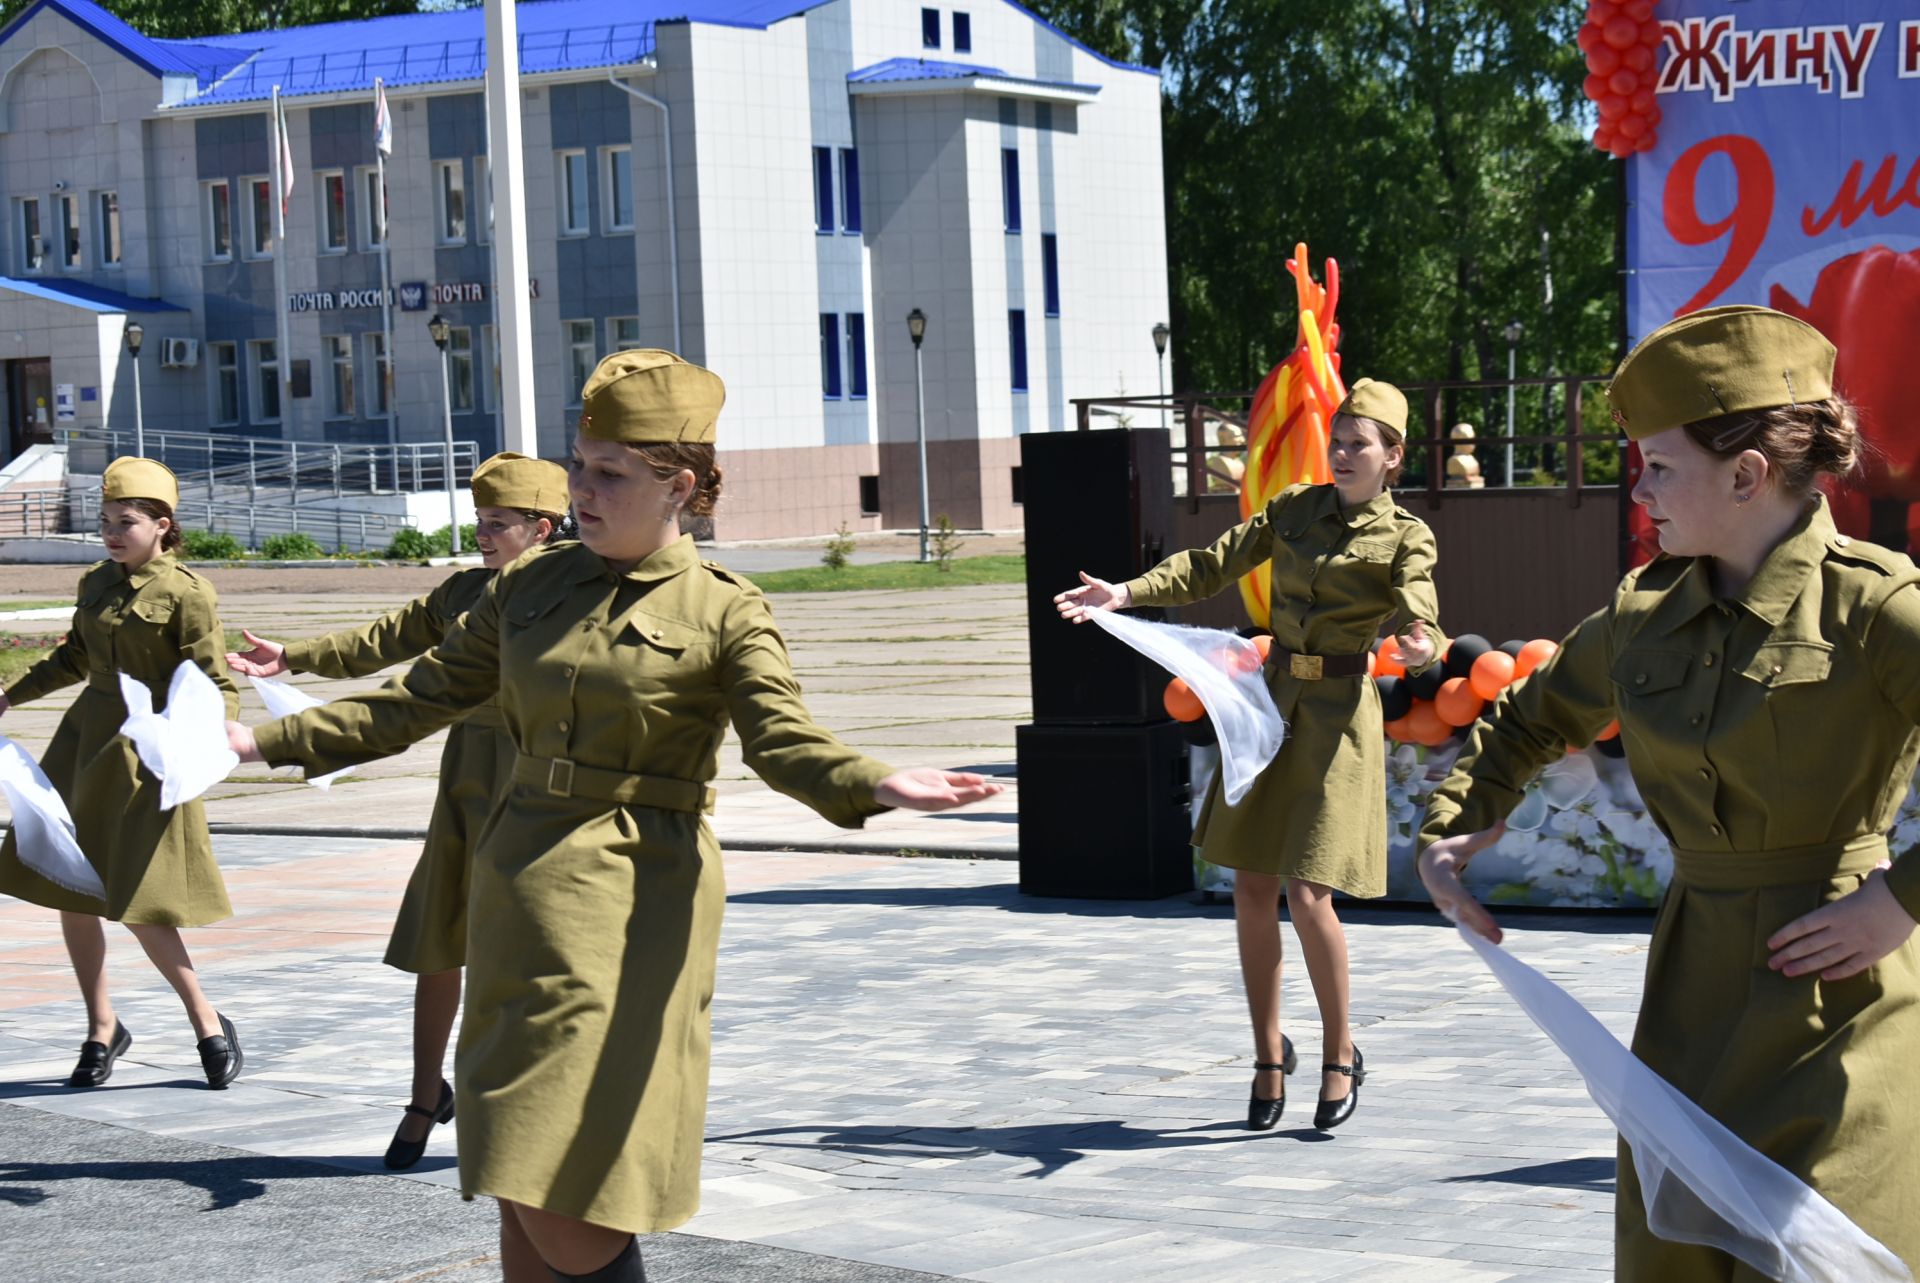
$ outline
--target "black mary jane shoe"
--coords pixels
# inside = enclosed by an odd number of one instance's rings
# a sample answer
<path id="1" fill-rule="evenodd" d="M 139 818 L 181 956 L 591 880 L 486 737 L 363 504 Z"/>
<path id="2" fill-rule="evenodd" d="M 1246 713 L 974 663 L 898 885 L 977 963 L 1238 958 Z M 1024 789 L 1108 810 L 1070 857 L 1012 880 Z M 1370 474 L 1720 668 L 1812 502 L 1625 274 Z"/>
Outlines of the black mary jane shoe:
<path id="1" fill-rule="evenodd" d="M 130 1048 L 133 1039 L 123 1025 L 117 1021 L 110 1043 L 88 1040 L 83 1043 L 77 1063 L 68 1081 L 69 1086 L 79 1088 L 98 1087 L 111 1077 L 116 1060 Z"/>
<path id="2" fill-rule="evenodd" d="M 1274 1129 L 1281 1117 L 1285 1106 L 1284 1082 L 1280 1097 L 1271 1100 L 1253 1093 L 1250 1097 L 1246 1127 L 1250 1130 L 1261 1131 Z M 1289 1038 L 1283 1035 L 1283 1055 L 1281 1063 L 1254 1062 L 1256 1072 L 1279 1070 L 1284 1074 L 1292 1074 L 1297 1066 L 1297 1056 Z"/>
<path id="3" fill-rule="evenodd" d="M 198 1040 L 197 1049 L 210 1089 L 223 1090 L 239 1076 L 244 1062 L 242 1050 L 235 1026 L 224 1014 L 216 1013 L 223 1033 Z"/>
<path id="4" fill-rule="evenodd" d="M 1355 1045 L 1352 1065 L 1332 1063 L 1323 1064 L 1323 1071 L 1343 1073 L 1351 1079 L 1348 1094 L 1338 1099 L 1321 1098 L 1318 1102 L 1313 1124 L 1317 1129 L 1326 1130 L 1336 1127 L 1348 1120 L 1356 1110 L 1358 1093 L 1367 1076 L 1362 1053 Z"/>
<path id="5" fill-rule="evenodd" d="M 431 1121 L 426 1134 L 416 1141 L 407 1140 L 397 1131 L 383 1158 L 384 1166 L 391 1170 L 405 1170 L 417 1164 L 424 1155 L 432 1130 L 431 1123 L 448 1123 L 455 1115 L 454 1093 L 450 1084 L 442 1079 L 438 1104 L 432 1111 L 410 1103 L 405 1107 L 405 1113 L 425 1117 Z"/>

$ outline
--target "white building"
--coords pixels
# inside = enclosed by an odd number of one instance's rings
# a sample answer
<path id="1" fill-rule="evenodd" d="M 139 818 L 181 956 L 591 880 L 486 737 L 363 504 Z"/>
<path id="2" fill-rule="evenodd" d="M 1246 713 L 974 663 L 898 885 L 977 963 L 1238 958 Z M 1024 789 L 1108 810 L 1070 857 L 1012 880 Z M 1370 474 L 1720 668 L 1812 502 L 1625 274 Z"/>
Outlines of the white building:
<path id="1" fill-rule="evenodd" d="M 723 537 L 763 537 L 918 524 L 915 380 L 907 313 L 922 310 L 932 507 L 963 527 L 1018 525 L 1017 434 L 1072 428 L 1071 397 L 1154 391 L 1159 371 L 1149 332 L 1167 313 L 1158 76 L 1101 58 L 1009 0 L 826 0 L 543 0 L 518 6 L 540 453 L 564 457 L 585 372 L 618 346 L 674 346 L 725 377 Z M 40 0 L 0 34 L 0 355 L 8 457 L 59 424 L 131 426 L 132 376 L 120 336 L 129 313 L 143 324 L 142 399 L 147 427 L 302 441 L 430 441 L 441 435 L 440 367 L 424 321 L 435 311 L 452 323 L 454 432 L 488 452 L 499 447 L 488 217 L 471 195 L 487 190 L 483 13 L 475 9 L 183 41 L 150 40 L 87 0 Z M 382 301 L 373 122 L 374 77 L 385 78 L 395 134 L 387 188 L 393 303 L 393 416 L 381 402 Z M 274 290 L 268 173 L 269 95 L 278 84 L 286 108 L 295 187 L 287 216 L 287 298 Z M 286 353 L 276 338 L 280 305 L 292 309 Z"/>

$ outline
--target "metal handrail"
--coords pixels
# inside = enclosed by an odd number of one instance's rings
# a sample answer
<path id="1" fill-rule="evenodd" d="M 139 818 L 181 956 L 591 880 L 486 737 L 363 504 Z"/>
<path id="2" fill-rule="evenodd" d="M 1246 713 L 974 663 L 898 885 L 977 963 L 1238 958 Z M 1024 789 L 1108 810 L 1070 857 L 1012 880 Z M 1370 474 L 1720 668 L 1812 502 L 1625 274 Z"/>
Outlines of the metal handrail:
<path id="1" fill-rule="evenodd" d="M 412 516 L 343 506 L 294 508 L 287 505 L 213 501 L 184 494 L 175 515 L 183 526 L 243 537 L 248 546 L 256 549 L 265 535 L 291 533 L 330 538 L 334 546 L 343 547 L 351 541 L 362 549 L 384 546 L 402 529 L 418 528 Z M 99 504 L 98 492 L 88 490 L 74 493 L 74 523 L 82 527 L 97 519 Z"/>
<path id="2" fill-rule="evenodd" d="M 485 39 L 467 36 L 439 41 L 251 59 L 220 83 L 217 96 L 230 97 L 238 91 L 254 92 L 276 83 L 283 95 L 291 95 L 367 89 L 376 75 L 392 86 L 419 80 L 479 79 L 485 74 Z M 566 69 L 587 53 L 573 47 L 573 30 L 521 32 L 517 40 L 521 74 Z M 655 51 L 656 37 L 654 20 L 608 24 L 603 34 L 594 29 L 600 56 L 609 65 L 641 61 Z"/>
<path id="3" fill-rule="evenodd" d="M 144 434 L 148 456 L 167 464 L 191 488 L 245 485 L 254 498 L 262 487 L 288 486 L 292 503 L 299 503 L 302 489 L 335 497 L 348 493 L 394 493 L 446 488 L 447 461 L 445 443 L 304 443 L 222 434 L 152 431 Z M 74 458 L 99 452 L 98 467 L 132 452 L 133 434 L 118 428 L 56 428 L 55 443 L 67 447 L 70 471 L 88 472 L 94 469 L 74 467 Z M 452 465 L 454 485 L 468 479 L 478 462 L 478 444 L 472 441 L 454 441 Z"/>
<path id="4" fill-rule="evenodd" d="M 31 537 L 65 532 L 68 521 L 68 492 L 63 488 L 29 490 L 0 494 L 0 537 Z"/>

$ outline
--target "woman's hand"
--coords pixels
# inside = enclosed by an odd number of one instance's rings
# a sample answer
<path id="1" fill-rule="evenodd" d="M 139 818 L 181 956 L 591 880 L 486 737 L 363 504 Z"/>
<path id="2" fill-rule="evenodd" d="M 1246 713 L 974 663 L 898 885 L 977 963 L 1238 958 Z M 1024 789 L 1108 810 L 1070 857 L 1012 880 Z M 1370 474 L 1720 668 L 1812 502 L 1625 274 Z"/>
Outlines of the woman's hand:
<path id="1" fill-rule="evenodd" d="M 1406 632 L 1395 637 L 1399 661 L 1409 670 L 1424 668 L 1433 662 L 1436 652 L 1435 643 L 1427 634 L 1427 626 L 1423 621 L 1414 620 Z"/>
<path id="2" fill-rule="evenodd" d="M 1096 611 L 1125 609 L 1132 605 L 1130 591 L 1123 585 L 1116 585 L 1089 575 L 1083 571 L 1079 573 L 1084 585 L 1056 595 L 1053 600 L 1060 615 L 1075 624 L 1083 623 Z"/>
<path id="3" fill-rule="evenodd" d="M 1914 931 L 1916 924 L 1888 886 L 1881 868 L 1874 870 L 1858 889 L 1786 925 L 1768 939 L 1770 969 L 1795 977 L 1817 972 L 1822 980 L 1842 980 L 1858 974 L 1899 948 Z"/>
<path id="4" fill-rule="evenodd" d="M 1417 864 L 1418 872 L 1435 905 L 1444 915 L 1496 944 L 1501 942 L 1503 933 L 1490 914 L 1464 887 L 1460 877 L 1473 856 L 1499 839 L 1507 828 L 1504 819 L 1491 827 L 1476 833 L 1442 839 L 1428 846 L 1420 855 Z"/>
<path id="5" fill-rule="evenodd" d="M 251 677 L 274 677 L 290 670 L 284 659 L 284 645 L 261 638 L 243 629 L 241 634 L 253 647 L 246 652 L 229 652 L 226 657 L 229 668 L 239 675 Z"/>
<path id="6" fill-rule="evenodd" d="M 256 745 L 254 734 L 250 728 L 238 722 L 229 721 L 225 723 L 230 748 L 243 763 L 250 762 L 256 763 L 265 761 Z"/>
<path id="7" fill-rule="evenodd" d="M 875 799 L 885 806 L 931 812 L 941 811 L 975 802 L 1001 793 L 1004 786 L 977 774 L 947 771 L 936 768 L 918 768 L 895 772 L 884 778 L 874 788 Z"/>

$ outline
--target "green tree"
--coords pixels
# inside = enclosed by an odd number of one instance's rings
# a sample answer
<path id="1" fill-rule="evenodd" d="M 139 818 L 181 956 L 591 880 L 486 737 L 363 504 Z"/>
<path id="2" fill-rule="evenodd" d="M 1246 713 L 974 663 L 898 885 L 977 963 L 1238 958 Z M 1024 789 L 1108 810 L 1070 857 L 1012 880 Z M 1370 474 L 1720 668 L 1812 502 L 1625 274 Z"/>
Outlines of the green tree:
<path id="1" fill-rule="evenodd" d="M 415 12 L 422 8 L 458 7 L 442 3 L 423 5 L 414 0 L 196 0 L 193 4 L 174 0 L 99 0 L 102 6 L 145 35 L 160 39 L 187 39 Z M 31 5 L 34 0 L 0 0 L 0 27 Z"/>

